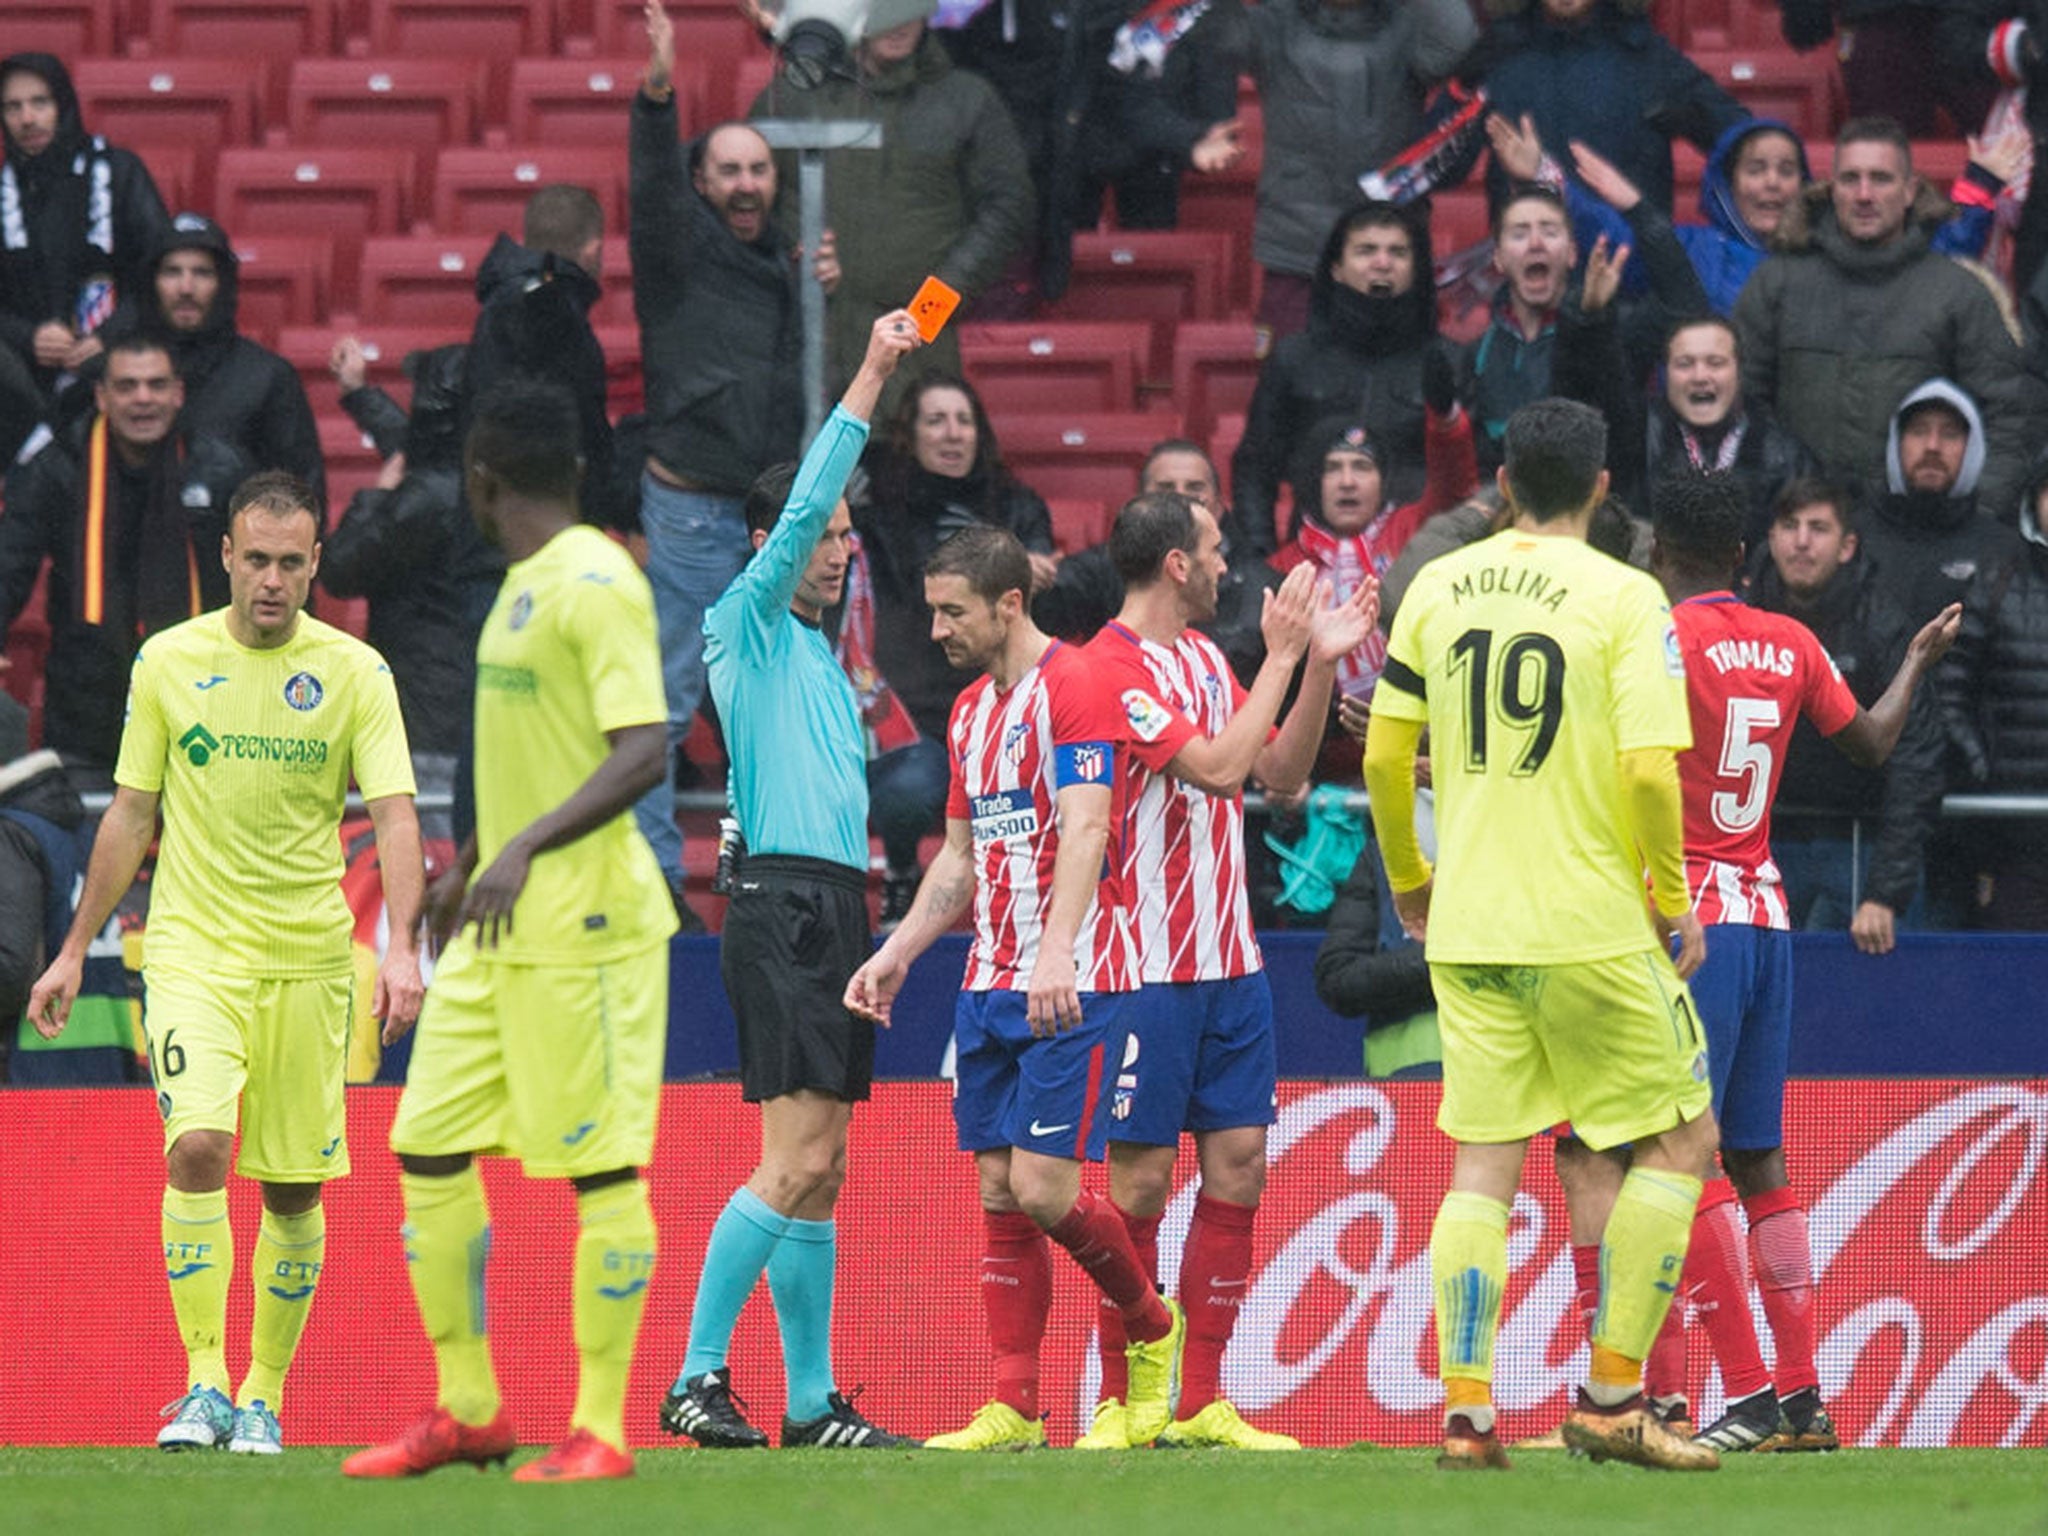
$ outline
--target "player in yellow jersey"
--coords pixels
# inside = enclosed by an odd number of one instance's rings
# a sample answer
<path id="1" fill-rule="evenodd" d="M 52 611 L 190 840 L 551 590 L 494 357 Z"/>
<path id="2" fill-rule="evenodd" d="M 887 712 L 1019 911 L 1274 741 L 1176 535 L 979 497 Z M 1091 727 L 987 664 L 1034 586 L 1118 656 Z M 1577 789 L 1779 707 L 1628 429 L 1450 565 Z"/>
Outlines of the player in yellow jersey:
<path id="1" fill-rule="evenodd" d="M 1691 744 L 1682 662 L 1665 597 L 1652 579 L 1589 548 L 1584 535 L 1607 489 L 1605 421 L 1586 405 L 1545 399 L 1513 414 L 1498 480 L 1515 518 L 1508 530 L 1423 566 L 1398 612 L 1368 731 L 1364 767 L 1374 823 L 1404 928 L 1426 942 L 1443 1039 L 1444 1090 L 1438 1126 L 1458 1143 L 1452 1180 L 1429 1241 L 1446 1405 L 1442 1467 L 1505 1467 L 1491 1400 L 1492 1353 L 1507 1276 L 1506 1227 L 1530 1136 L 1564 1120 L 1595 1150 L 1633 1144 L 1633 1165 L 1607 1213 L 1577 1213 L 1604 1233 L 1590 1376 L 1564 1426 L 1565 1441 L 1595 1457 L 1669 1468 L 1710 1469 L 1718 1457 L 1668 1430 L 1644 1404 L 1640 1371 L 1678 1282 L 1700 1186 L 1697 1171 L 1714 1141 L 1704 1037 L 1683 983 L 1705 954 L 1685 881 L 1676 753 Z M 1429 728 L 1439 862 L 1433 874 L 1416 843 L 1413 766 L 1423 728 Z"/>
<path id="2" fill-rule="evenodd" d="M 577 518 L 579 420 L 572 400 L 555 386 L 519 378 L 492 388 L 477 404 L 465 452 L 466 491 L 480 528 L 511 562 L 479 641 L 475 739 L 476 832 L 429 898 L 430 926 L 443 947 L 390 1139 L 402 1167 L 408 1271 L 439 1370 L 438 1402 L 399 1439 L 352 1455 L 342 1469 L 352 1477 L 408 1477 L 457 1461 L 503 1461 L 516 1443 L 490 1362 L 482 1300 L 490 1227 L 476 1155 L 514 1154 L 529 1176 L 567 1179 L 576 1187 L 579 1225 L 571 1279 L 579 1382 L 567 1439 L 513 1475 L 527 1481 L 625 1477 L 634 1470 L 623 1431 L 623 1395 L 655 1258 L 656 1232 L 640 1169 L 652 1156 L 667 1027 L 668 941 L 678 925 L 668 888 L 630 812 L 663 771 L 667 714 L 650 586 L 622 548 Z"/>
<path id="3" fill-rule="evenodd" d="M 338 829 L 352 776 L 373 818 L 391 934 L 376 984 L 375 1010 L 393 1041 L 419 1013 L 422 984 L 414 941 L 424 881 L 409 756 L 390 670 L 369 646 L 300 612 L 319 561 L 317 504 L 306 485 L 281 472 L 255 475 L 234 492 L 223 550 L 231 604 L 151 636 L 133 666 L 113 802 L 98 830 L 84 890 L 66 942 L 32 992 L 29 1013 L 46 1038 L 61 1030 L 78 989 L 85 950 L 131 884 L 163 815 L 144 949 L 146 1035 L 167 1151 L 161 1237 L 174 1312 L 189 1358 L 189 1391 L 167 1410 L 159 1446 L 278 1453 L 282 1389 L 325 1259 L 321 1185 L 349 1171 L 342 1090 L 352 993 L 351 913 L 339 887 L 344 861 Z M 231 1402 L 223 1339 L 234 1256 L 225 1189 L 240 1107 L 239 1173 L 260 1182 L 264 1208 L 252 1262 L 254 1301 L 249 1372 Z"/>

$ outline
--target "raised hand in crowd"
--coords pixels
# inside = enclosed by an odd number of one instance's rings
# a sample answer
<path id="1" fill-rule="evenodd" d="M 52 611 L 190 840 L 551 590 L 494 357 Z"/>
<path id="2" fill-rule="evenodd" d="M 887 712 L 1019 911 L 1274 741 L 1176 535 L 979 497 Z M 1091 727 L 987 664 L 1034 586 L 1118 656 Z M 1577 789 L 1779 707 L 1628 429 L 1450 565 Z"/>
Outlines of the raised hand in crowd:
<path id="1" fill-rule="evenodd" d="M 1642 201 L 1642 194 L 1633 182 L 1608 160 L 1585 144 L 1574 140 L 1569 146 L 1577 173 L 1585 186 L 1619 212 L 1625 213 Z"/>

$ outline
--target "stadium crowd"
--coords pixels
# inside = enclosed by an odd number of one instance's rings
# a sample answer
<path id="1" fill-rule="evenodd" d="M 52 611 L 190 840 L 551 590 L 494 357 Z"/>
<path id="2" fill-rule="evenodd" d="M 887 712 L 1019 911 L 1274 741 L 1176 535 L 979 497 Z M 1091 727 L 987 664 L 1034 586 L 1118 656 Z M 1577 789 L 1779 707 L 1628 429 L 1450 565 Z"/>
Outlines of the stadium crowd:
<path id="1" fill-rule="evenodd" d="M 1237 1417 L 1215 1381 L 1228 1324 L 1157 1285 L 1156 1225 L 1180 1132 L 1196 1132 L 1205 1192 L 1190 1247 L 1210 1270 L 1247 1270 L 1272 1092 L 1271 1019 L 1252 918 L 1328 921 L 1318 986 L 1338 1011 L 1369 1016 L 1389 1072 L 1435 1060 L 1420 939 L 1429 878 L 1404 814 L 1393 851 L 1365 843 L 1354 791 L 1401 720 L 1373 796 L 1382 838 L 1417 783 L 1420 732 L 1441 727 L 1443 645 L 1416 650 L 1478 542 L 1508 527 L 1566 523 L 1593 546 L 1555 567 L 1614 597 L 1617 636 L 1664 590 L 1775 615 L 1828 734 L 1727 735 L 1721 757 L 1758 808 L 1787 786 L 1753 910 L 1721 891 L 1710 927 L 1843 928 L 1871 955 L 1911 928 L 2048 929 L 2047 822 L 1944 822 L 1944 795 L 2048 796 L 2048 325 L 2027 89 L 2042 67 L 2030 4 L 1780 5 L 1785 43 L 1809 51 L 1839 31 L 1847 113 L 1801 123 L 1754 112 L 1624 0 L 1316 0 L 967 5 L 867 0 L 851 51 L 805 75 L 795 49 L 741 118 L 684 120 L 700 74 L 662 0 L 645 0 L 645 55 L 624 116 L 624 207 L 586 185 L 539 185 L 477 267 L 471 320 L 407 356 L 402 406 L 339 310 L 323 361 L 379 466 L 339 507 L 304 374 L 241 314 L 243 262 L 222 207 L 170 210 L 137 145 L 93 135 L 66 61 L 38 51 L 0 59 L 6 157 L 0 173 L 0 631 L 32 614 L 2 664 L 17 706 L 0 732 L 0 1017 L 23 1017 L 7 1066 L 15 1081 L 90 1080 L 119 1036 L 25 1007 L 47 957 L 73 993 L 150 840 L 157 787 L 222 744 L 167 735 L 176 690 L 144 643 L 223 608 L 235 644 L 288 646 L 311 577 L 389 666 L 317 630 L 402 715 L 415 783 L 448 799 L 427 830 L 465 851 L 427 905 L 505 936 L 533 854 L 597 838 L 644 899 L 597 916 L 603 971 L 705 926 L 674 791 L 727 707 L 734 811 L 755 875 L 834 915 L 830 964 L 784 911 L 734 902 L 724 952 L 765 1153 L 734 1203 L 663 1422 L 705 1444 L 764 1444 L 735 1408 L 724 1351 L 739 1305 L 765 1272 L 810 1409 L 782 1443 L 900 1445 L 837 1392 L 828 1357 L 832 1200 L 873 1045 L 807 1039 L 799 987 L 880 1023 L 912 958 L 971 910 L 978 935 L 962 1017 L 962 1146 L 976 1156 L 992 1265 L 1038 1274 L 1063 1247 L 1103 1293 L 1104 1397 L 1089 1439 L 1286 1449 Z M 1091 509 L 1033 488 L 1027 411 L 996 404 L 963 327 L 1061 313 L 1105 277 L 1079 257 L 1091 230 L 1172 230 L 1204 179 L 1235 189 L 1233 248 L 1250 260 L 1241 434 L 1186 438 L 1182 400 Z M 350 1470 L 390 1476 L 509 1452 L 479 1318 L 452 1354 L 485 1220 L 469 1157 L 498 1144 L 485 1020 L 517 1004 L 503 970 L 479 960 L 444 977 L 396 1145 L 435 1267 L 419 1298 L 451 1402 Z M 1665 1318 L 1650 1277 L 1682 1260 L 1724 1085 L 1699 1041 L 1679 1122 L 1573 1114 L 1590 1145 L 1637 1145 L 1615 1209 L 1630 1273 L 1565 1437 L 1593 1453 L 1680 1467 L 1778 1438 L 1832 1440 L 1822 1409 L 1686 1437 L 1642 1403 L 1642 1368 Z M 621 1393 L 642 1303 L 601 1279 L 654 1265 L 648 1093 L 617 1142 L 526 1161 L 578 1189 L 579 1431 L 536 1476 L 622 1476 Z M 1163 1122 L 1090 1131 L 1110 1021 L 1172 1015 L 1203 1047 Z M 195 1383 L 163 1443 L 269 1449 L 298 1320 L 258 1319 L 272 1352 L 238 1404 L 180 1302 Z M 573 666 L 588 651 L 598 730 L 562 728 L 591 773 L 507 797 L 520 667 Z M 988 1313 L 997 1396 L 948 1449 L 1043 1444 L 1036 1375 L 1044 1302 L 1033 1279 Z M 1485 1303 L 1468 1299 L 1461 1320 L 1447 1463 L 1498 1466 Z M 223 1132 L 197 1119 L 167 1130 L 167 1218 L 225 1237 Z M 1484 1272 L 1521 1164 L 1463 1161 L 1443 1253 Z M 337 1138 L 267 1165 L 265 1244 L 309 1247 Z M 623 389 L 594 322 L 624 214 L 640 365 Z M 881 133 L 826 148 L 822 232 L 805 245 L 791 133 L 856 117 Z M 1218 937 L 1142 894 L 1186 850 L 1218 861 Z M 582 617 L 557 652 L 503 579 L 508 561 L 548 566 Z M 1652 884 L 1690 975 L 1701 885 L 1672 890 L 1693 827 Z M 1252 784 L 1274 814 L 1272 878 L 1254 890 L 1237 793 Z M 969 858 L 985 827 L 1030 841 L 1044 888 Z M 1729 1167 L 1754 1224 L 1791 1211 L 1781 1170 Z M 817 764 L 865 826 L 790 814 L 825 743 Z M 1548 431 L 1575 446 L 1570 494 L 1532 491 Z M 841 408 L 807 449 L 806 346 Z M 408 797 L 380 720 L 370 804 Z M 1506 1129 L 1523 1138 L 1578 1105 L 1569 1082 Z M 1452 1134 L 1505 1145 L 1466 1083 Z M 1511 674 L 1500 707 L 1518 725 L 1553 709 Z M 1643 872 L 1627 846 L 1612 860 L 1630 929 Z M 1680 140 L 1701 156 L 1697 213 L 1678 206 Z M 100 853 L 78 797 L 119 787 Z M 1637 624 L 1616 696 L 1658 668 Z M 1058 816 L 1040 824 L 1009 781 L 1020 763 Z M 1113 1207 L 1078 1183 L 1108 1143 Z M 581 974 L 568 912 L 545 964 Z M 288 606 L 250 564 L 284 563 L 300 591 Z M 1676 752 L 1672 688 L 1644 743 Z M 130 673 L 158 690 L 138 746 Z M 281 703 L 315 709 L 322 685 L 297 671 Z M 1202 1362 L 1196 1398 L 1167 1402 L 1182 1361 Z M 1946 195 L 1922 171 L 1967 142 Z M 632 993 L 639 1024 L 667 1017 L 649 981 Z M 926 277 L 961 311 L 926 325 Z M 889 942 L 866 960 L 869 887 Z M 610 1065 L 575 1113 L 609 1110 Z"/>

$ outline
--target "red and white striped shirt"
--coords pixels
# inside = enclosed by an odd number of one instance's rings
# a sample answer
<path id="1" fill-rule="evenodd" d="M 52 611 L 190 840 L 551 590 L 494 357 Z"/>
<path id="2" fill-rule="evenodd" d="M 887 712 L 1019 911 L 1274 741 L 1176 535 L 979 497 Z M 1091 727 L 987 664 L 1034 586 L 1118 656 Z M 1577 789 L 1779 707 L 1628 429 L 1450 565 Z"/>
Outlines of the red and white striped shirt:
<path id="1" fill-rule="evenodd" d="M 1113 621 L 1086 647 L 1086 654 L 1118 696 L 1131 738 L 1123 769 L 1130 803 L 1124 871 L 1131 902 L 1143 980 L 1147 983 L 1188 982 L 1240 977 L 1260 971 L 1263 963 L 1250 915 L 1241 795 L 1222 798 L 1185 783 L 1167 772 L 1167 765 L 1192 738 L 1220 735 L 1247 697 L 1220 649 L 1207 637 L 1190 628 L 1170 648 L 1148 640 Z"/>
<path id="2" fill-rule="evenodd" d="M 1802 710 L 1822 735 L 1833 736 L 1855 719 L 1857 702 L 1819 640 L 1798 620 L 1749 607 L 1726 592 L 1690 598 L 1673 606 L 1672 617 L 1685 667 L 1694 746 L 1678 756 L 1684 811 L 1687 880 L 1700 923 L 1786 929 L 1791 926 L 1779 874 L 1769 852 L 1770 813 L 1793 732 Z"/>
<path id="3" fill-rule="evenodd" d="M 956 700 L 947 732 L 951 773 L 947 815 L 970 823 L 976 874 L 975 930 L 962 990 L 1026 990 L 1051 902 L 1059 836 L 1054 797 L 1062 786 L 1102 783 L 1112 790 L 1110 829 L 1102 876 L 1076 936 L 1074 960 L 1079 992 L 1127 992 L 1139 986 L 1139 970 L 1124 892 L 1122 843 L 1126 793 L 1117 758 L 1130 736 L 1114 694 L 1101 685 L 1078 650 L 1054 641 L 1036 665 L 1005 691 L 984 674 Z"/>

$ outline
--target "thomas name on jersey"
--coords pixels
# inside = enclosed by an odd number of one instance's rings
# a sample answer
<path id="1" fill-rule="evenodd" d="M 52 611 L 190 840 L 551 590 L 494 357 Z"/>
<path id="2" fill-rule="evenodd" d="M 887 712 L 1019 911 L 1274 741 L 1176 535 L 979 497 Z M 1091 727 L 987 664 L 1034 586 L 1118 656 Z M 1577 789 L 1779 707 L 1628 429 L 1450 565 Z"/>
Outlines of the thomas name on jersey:
<path id="1" fill-rule="evenodd" d="M 1782 677 L 1792 677 L 1798 662 L 1797 654 L 1790 649 L 1765 641 L 1746 639 L 1722 639 L 1703 647 L 1702 653 L 1720 675 L 1734 671 L 1767 672 Z"/>

